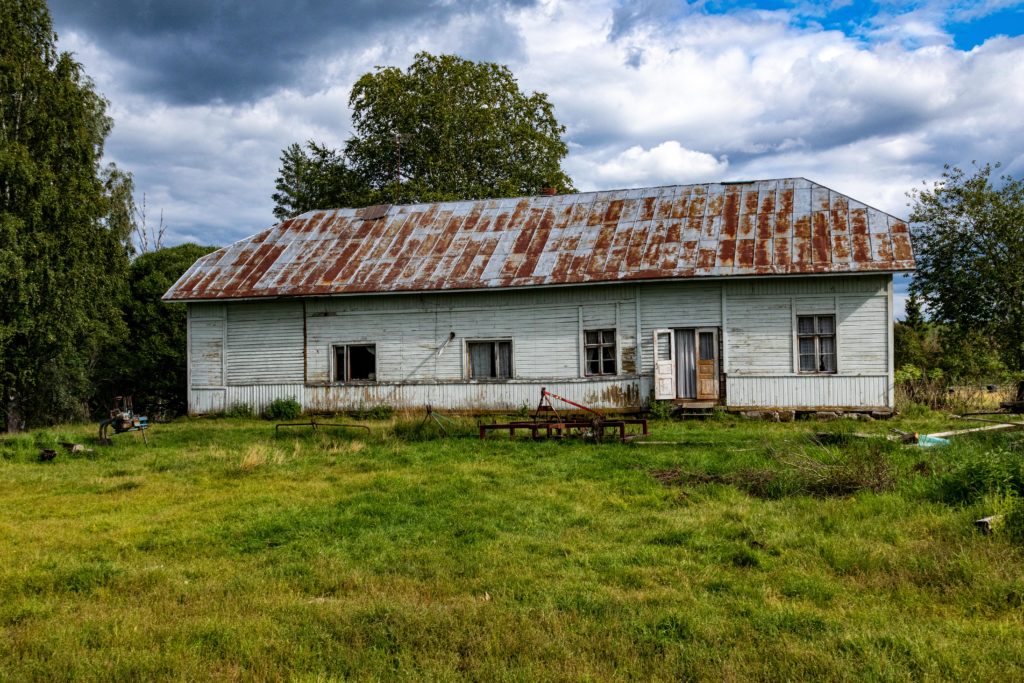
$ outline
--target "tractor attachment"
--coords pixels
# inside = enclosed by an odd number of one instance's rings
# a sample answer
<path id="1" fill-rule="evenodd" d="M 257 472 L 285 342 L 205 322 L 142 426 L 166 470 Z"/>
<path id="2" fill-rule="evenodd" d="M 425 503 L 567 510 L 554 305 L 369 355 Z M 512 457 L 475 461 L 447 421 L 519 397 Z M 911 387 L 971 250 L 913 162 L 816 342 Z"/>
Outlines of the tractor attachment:
<path id="1" fill-rule="evenodd" d="M 610 419 L 600 412 L 560 396 L 542 387 L 540 401 L 536 410 L 529 421 L 516 421 L 505 423 L 479 424 L 480 439 L 486 439 L 488 433 L 494 431 L 508 431 L 510 438 L 514 438 L 517 431 L 527 431 L 533 439 L 546 438 L 564 438 L 573 436 L 593 439 L 600 442 L 606 439 L 609 430 L 622 442 L 648 434 L 647 420 L 642 418 L 622 418 Z M 594 415 L 588 419 L 560 415 L 554 405 L 552 398 Z M 630 426 L 640 427 L 641 433 L 629 433 Z"/>
<path id="2" fill-rule="evenodd" d="M 312 415 L 309 422 L 291 423 L 280 423 L 275 425 L 275 436 L 280 433 L 280 428 L 301 427 L 311 427 L 313 432 L 317 432 L 319 429 L 326 428 L 363 429 L 369 434 L 371 430 L 368 426 L 355 424 L 340 423 L 322 422 L 317 420 L 315 415 Z"/>
<path id="3" fill-rule="evenodd" d="M 138 431 L 142 433 L 144 443 L 149 444 L 145 432 L 150 426 L 147 416 L 138 416 L 134 414 L 131 396 L 119 396 L 115 398 L 115 402 L 109 413 L 110 417 L 99 424 L 99 441 L 101 445 L 112 445 L 112 440 L 108 435 L 108 429 L 113 429 L 113 434 L 119 434 Z"/>

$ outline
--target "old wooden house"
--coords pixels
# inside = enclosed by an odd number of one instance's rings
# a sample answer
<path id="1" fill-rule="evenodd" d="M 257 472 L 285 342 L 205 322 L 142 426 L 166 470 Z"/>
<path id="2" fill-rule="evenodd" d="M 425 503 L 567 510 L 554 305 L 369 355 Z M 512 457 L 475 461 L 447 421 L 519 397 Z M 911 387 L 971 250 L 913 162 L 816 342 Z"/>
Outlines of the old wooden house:
<path id="1" fill-rule="evenodd" d="M 189 408 L 194 414 L 219 411 L 241 402 L 258 408 L 277 398 L 295 397 L 306 409 L 339 410 L 386 404 L 397 407 L 435 406 L 450 409 L 512 409 L 536 403 L 541 385 L 582 403 L 609 408 L 639 407 L 652 398 L 738 409 L 762 408 L 888 410 L 893 406 L 893 273 L 914 269 L 907 223 L 809 180 L 796 179 L 672 186 L 566 195 L 312 211 L 200 258 L 163 297 L 166 301 L 188 303 Z"/>

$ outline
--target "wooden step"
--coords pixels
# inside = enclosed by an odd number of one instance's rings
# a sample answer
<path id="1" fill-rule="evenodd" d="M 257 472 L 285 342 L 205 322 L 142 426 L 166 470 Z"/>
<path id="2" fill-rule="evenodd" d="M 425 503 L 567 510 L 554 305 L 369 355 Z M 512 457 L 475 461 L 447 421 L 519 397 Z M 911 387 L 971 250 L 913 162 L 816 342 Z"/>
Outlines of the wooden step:
<path id="1" fill-rule="evenodd" d="M 684 409 L 713 409 L 720 404 L 716 401 L 711 400 L 705 401 L 696 401 L 689 399 L 676 399 L 672 402 L 679 408 Z"/>

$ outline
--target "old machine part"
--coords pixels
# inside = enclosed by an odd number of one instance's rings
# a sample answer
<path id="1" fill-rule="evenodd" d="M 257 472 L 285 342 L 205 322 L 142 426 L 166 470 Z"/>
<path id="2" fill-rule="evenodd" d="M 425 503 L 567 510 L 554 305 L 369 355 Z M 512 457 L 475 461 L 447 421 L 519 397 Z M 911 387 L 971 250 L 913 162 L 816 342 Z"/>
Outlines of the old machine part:
<path id="1" fill-rule="evenodd" d="M 114 405 L 109 412 L 110 417 L 99 424 L 99 440 L 101 445 L 111 445 L 112 441 L 108 434 L 108 430 L 112 429 L 114 434 L 120 434 L 130 432 L 142 432 L 144 443 L 149 444 L 145 432 L 149 427 L 148 417 L 135 415 L 133 408 L 131 396 L 116 396 Z"/>
<path id="2" fill-rule="evenodd" d="M 429 404 L 426 407 L 426 414 L 419 426 L 421 428 L 432 420 L 440 431 L 443 436 L 448 437 L 448 430 L 445 423 L 449 426 L 455 426 L 454 420 L 439 412 Z"/>
<path id="3" fill-rule="evenodd" d="M 1015 399 L 999 403 L 999 410 L 981 411 L 965 413 L 959 416 L 964 419 L 972 419 L 976 421 L 985 421 L 1009 424 L 1018 424 L 1004 421 L 986 420 L 975 416 L 988 415 L 1020 415 L 1024 414 L 1024 380 L 1017 383 Z"/>
<path id="4" fill-rule="evenodd" d="M 617 418 L 611 419 L 598 411 L 553 393 L 542 387 L 540 401 L 536 410 L 530 420 L 501 423 L 479 424 L 479 434 L 481 439 L 485 439 L 490 431 L 508 431 L 510 438 L 514 438 L 517 431 L 527 431 L 533 439 L 546 438 L 564 438 L 570 436 L 577 436 L 594 439 L 599 442 L 605 439 L 608 431 L 617 432 L 617 438 L 622 442 L 649 434 L 647 420 L 643 418 Z M 552 398 L 593 415 L 588 419 L 577 417 L 561 416 L 553 404 Z M 641 433 L 629 433 L 630 426 L 639 426 Z"/>
<path id="5" fill-rule="evenodd" d="M 311 427 L 315 433 L 321 428 L 337 428 L 360 429 L 365 430 L 369 435 L 370 429 L 368 426 L 355 424 L 322 422 L 318 421 L 315 415 L 310 417 L 310 422 L 292 423 L 280 423 L 275 426 L 275 435 L 279 434 L 280 427 Z"/>

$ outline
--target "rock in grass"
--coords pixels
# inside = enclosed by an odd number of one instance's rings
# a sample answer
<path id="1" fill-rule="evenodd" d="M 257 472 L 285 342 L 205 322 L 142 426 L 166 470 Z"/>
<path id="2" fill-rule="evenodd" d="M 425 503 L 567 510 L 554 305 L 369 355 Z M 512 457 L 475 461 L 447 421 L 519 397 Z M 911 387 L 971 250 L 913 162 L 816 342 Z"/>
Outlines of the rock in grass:
<path id="1" fill-rule="evenodd" d="M 974 523 L 976 527 L 984 534 L 991 534 L 995 528 L 999 525 L 1004 515 L 992 515 L 976 520 Z"/>

